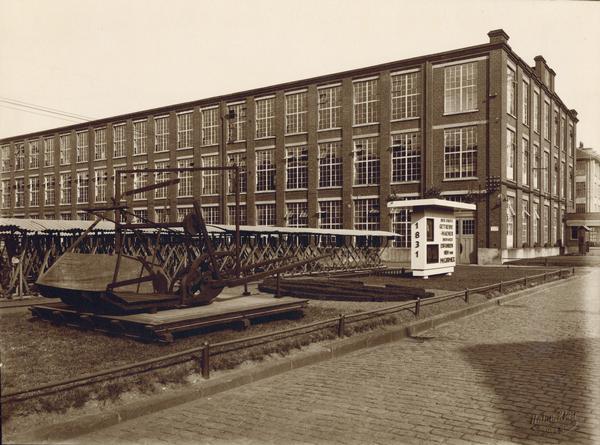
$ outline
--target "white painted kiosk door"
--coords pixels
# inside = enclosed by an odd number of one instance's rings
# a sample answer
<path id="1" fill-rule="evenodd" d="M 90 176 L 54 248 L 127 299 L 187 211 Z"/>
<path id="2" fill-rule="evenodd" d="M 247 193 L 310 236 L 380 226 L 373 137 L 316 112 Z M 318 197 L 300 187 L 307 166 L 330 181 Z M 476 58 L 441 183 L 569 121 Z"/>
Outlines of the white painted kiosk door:
<path id="1" fill-rule="evenodd" d="M 477 262 L 475 247 L 475 220 L 472 218 L 460 218 L 456 220 L 456 238 L 457 260 L 457 264 L 472 264 Z"/>

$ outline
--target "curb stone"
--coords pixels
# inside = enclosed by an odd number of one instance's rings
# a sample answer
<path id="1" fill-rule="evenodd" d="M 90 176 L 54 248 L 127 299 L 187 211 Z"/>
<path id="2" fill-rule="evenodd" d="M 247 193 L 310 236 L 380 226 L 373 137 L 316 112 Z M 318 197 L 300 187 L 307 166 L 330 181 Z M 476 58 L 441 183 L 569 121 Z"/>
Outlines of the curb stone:
<path id="1" fill-rule="evenodd" d="M 129 420 L 226 391 L 289 371 L 335 358 L 360 350 L 393 342 L 407 338 L 444 324 L 489 310 L 510 301 L 526 296 L 534 295 L 544 290 L 558 286 L 575 278 L 572 276 L 565 278 L 497 297 L 481 303 L 422 319 L 400 326 L 385 327 L 376 332 L 365 333 L 334 341 L 326 345 L 317 345 L 316 350 L 302 351 L 269 363 L 261 364 L 250 368 L 234 370 L 224 375 L 207 380 L 196 386 L 155 396 L 150 399 L 133 402 L 104 412 L 89 414 L 15 435 L 4 443 L 19 444 L 68 440 Z"/>

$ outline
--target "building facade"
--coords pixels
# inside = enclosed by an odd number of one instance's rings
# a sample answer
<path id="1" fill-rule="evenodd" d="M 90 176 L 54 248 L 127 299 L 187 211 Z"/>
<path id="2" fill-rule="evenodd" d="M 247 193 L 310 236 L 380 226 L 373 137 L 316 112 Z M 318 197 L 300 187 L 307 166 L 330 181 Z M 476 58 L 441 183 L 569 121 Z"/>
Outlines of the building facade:
<path id="1" fill-rule="evenodd" d="M 600 155 L 591 148 L 584 148 L 581 143 L 576 150 L 576 163 L 575 206 L 574 213 L 567 214 L 567 223 L 568 229 L 567 246 L 570 253 L 579 251 L 577 230 L 584 225 L 589 232 L 585 237 L 592 247 L 600 247 Z"/>
<path id="2" fill-rule="evenodd" d="M 577 113 L 566 106 L 554 90 L 555 73 L 539 55 L 532 68 L 511 49 L 504 30 L 494 30 L 485 44 L 324 76 L 129 114 L 0 140 L 2 212 L 5 216 L 39 218 L 86 218 L 83 207 L 107 202 L 114 194 L 114 171 L 121 168 L 157 168 L 238 164 L 241 168 L 242 223 L 279 226 L 392 230 L 398 234 L 395 244 L 401 257 L 410 244 L 409 211 L 388 212 L 387 200 L 438 195 L 447 199 L 476 202 L 477 211 L 460 215 L 457 231 L 461 262 L 488 262 L 513 257 L 550 254 L 564 239 L 563 215 L 574 206 L 574 159 Z M 176 221 L 191 209 L 193 199 L 200 200 L 209 223 L 233 223 L 234 190 L 228 176 L 206 171 L 180 175 L 179 185 L 127 197 L 136 217 L 161 221 Z M 124 188 L 137 188 L 169 177 L 140 173 L 127 176 Z M 490 189 L 491 178 L 498 179 Z"/>

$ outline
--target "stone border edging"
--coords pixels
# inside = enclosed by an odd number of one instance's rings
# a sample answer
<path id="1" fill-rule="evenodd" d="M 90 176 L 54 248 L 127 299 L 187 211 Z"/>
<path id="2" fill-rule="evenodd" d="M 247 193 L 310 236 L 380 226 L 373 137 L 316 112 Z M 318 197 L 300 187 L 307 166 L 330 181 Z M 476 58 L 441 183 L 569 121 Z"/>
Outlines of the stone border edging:
<path id="1" fill-rule="evenodd" d="M 436 315 L 400 326 L 386 327 L 376 332 L 369 332 L 333 342 L 314 351 L 301 351 L 272 363 L 265 364 L 247 369 L 234 370 L 226 375 L 204 381 L 196 388 L 179 390 L 173 393 L 159 395 L 147 400 L 138 401 L 104 412 L 85 415 L 59 423 L 42 427 L 23 434 L 17 434 L 6 443 L 16 444 L 37 443 L 44 441 L 62 441 L 70 439 L 129 420 L 199 399 L 210 396 L 295 369 L 339 357 L 358 350 L 393 342 L 403 339 L 455 320 L 489 310 L 506 301 L 510 301 L 558 286 L 574 278 L 572 276 L 536 286 L 532 294 L 531 288 L 524 289 L 488 300 L 478 304 Z"/>

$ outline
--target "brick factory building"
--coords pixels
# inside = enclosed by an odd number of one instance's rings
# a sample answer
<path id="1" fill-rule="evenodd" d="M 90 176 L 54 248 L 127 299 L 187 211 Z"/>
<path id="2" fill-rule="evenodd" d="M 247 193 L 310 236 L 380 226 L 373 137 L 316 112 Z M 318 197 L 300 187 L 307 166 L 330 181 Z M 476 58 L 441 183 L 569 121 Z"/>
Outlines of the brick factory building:
<path id="1" fill-rule="evenodd" d="M 243 224 L 391 230 L 399 233 L 389 257 L 404 260 L 411 242 L 408 211 L 388 214 L 387 200 L 431 196 L 477 203 L 476 212 L 460 214 L 457 229 L 459 263 L 496 262 L 510 258 L 557 254 L 565 238 L 564 214 L 574 208 L 574 160 L 577 113 L 566 106 L 555 92 L 555 73 L 539 55 L 533 68 L 513 52 L 503 29 L 489 32 L 489 43 L 349 71 L 72 125 L 0 140 L 3 216 L 55 219 L 86 218 L 81 208 L 108 200 L 113 194 L 113 170 L 121 168 L 208 166 L 236 163 L 244 168 L 242 182 Z M 158 221 L 178 220 L 190 209 L 193 198 L 201 201 L 208 223 L 232 223 L 233 193 L 227 177 L 209 172 L 182 175 L 178 187 L 127 197 L 134 214 Z M 161 178 L 140 173 L 127 177 L 127 189 L 140 187 Z"/>

